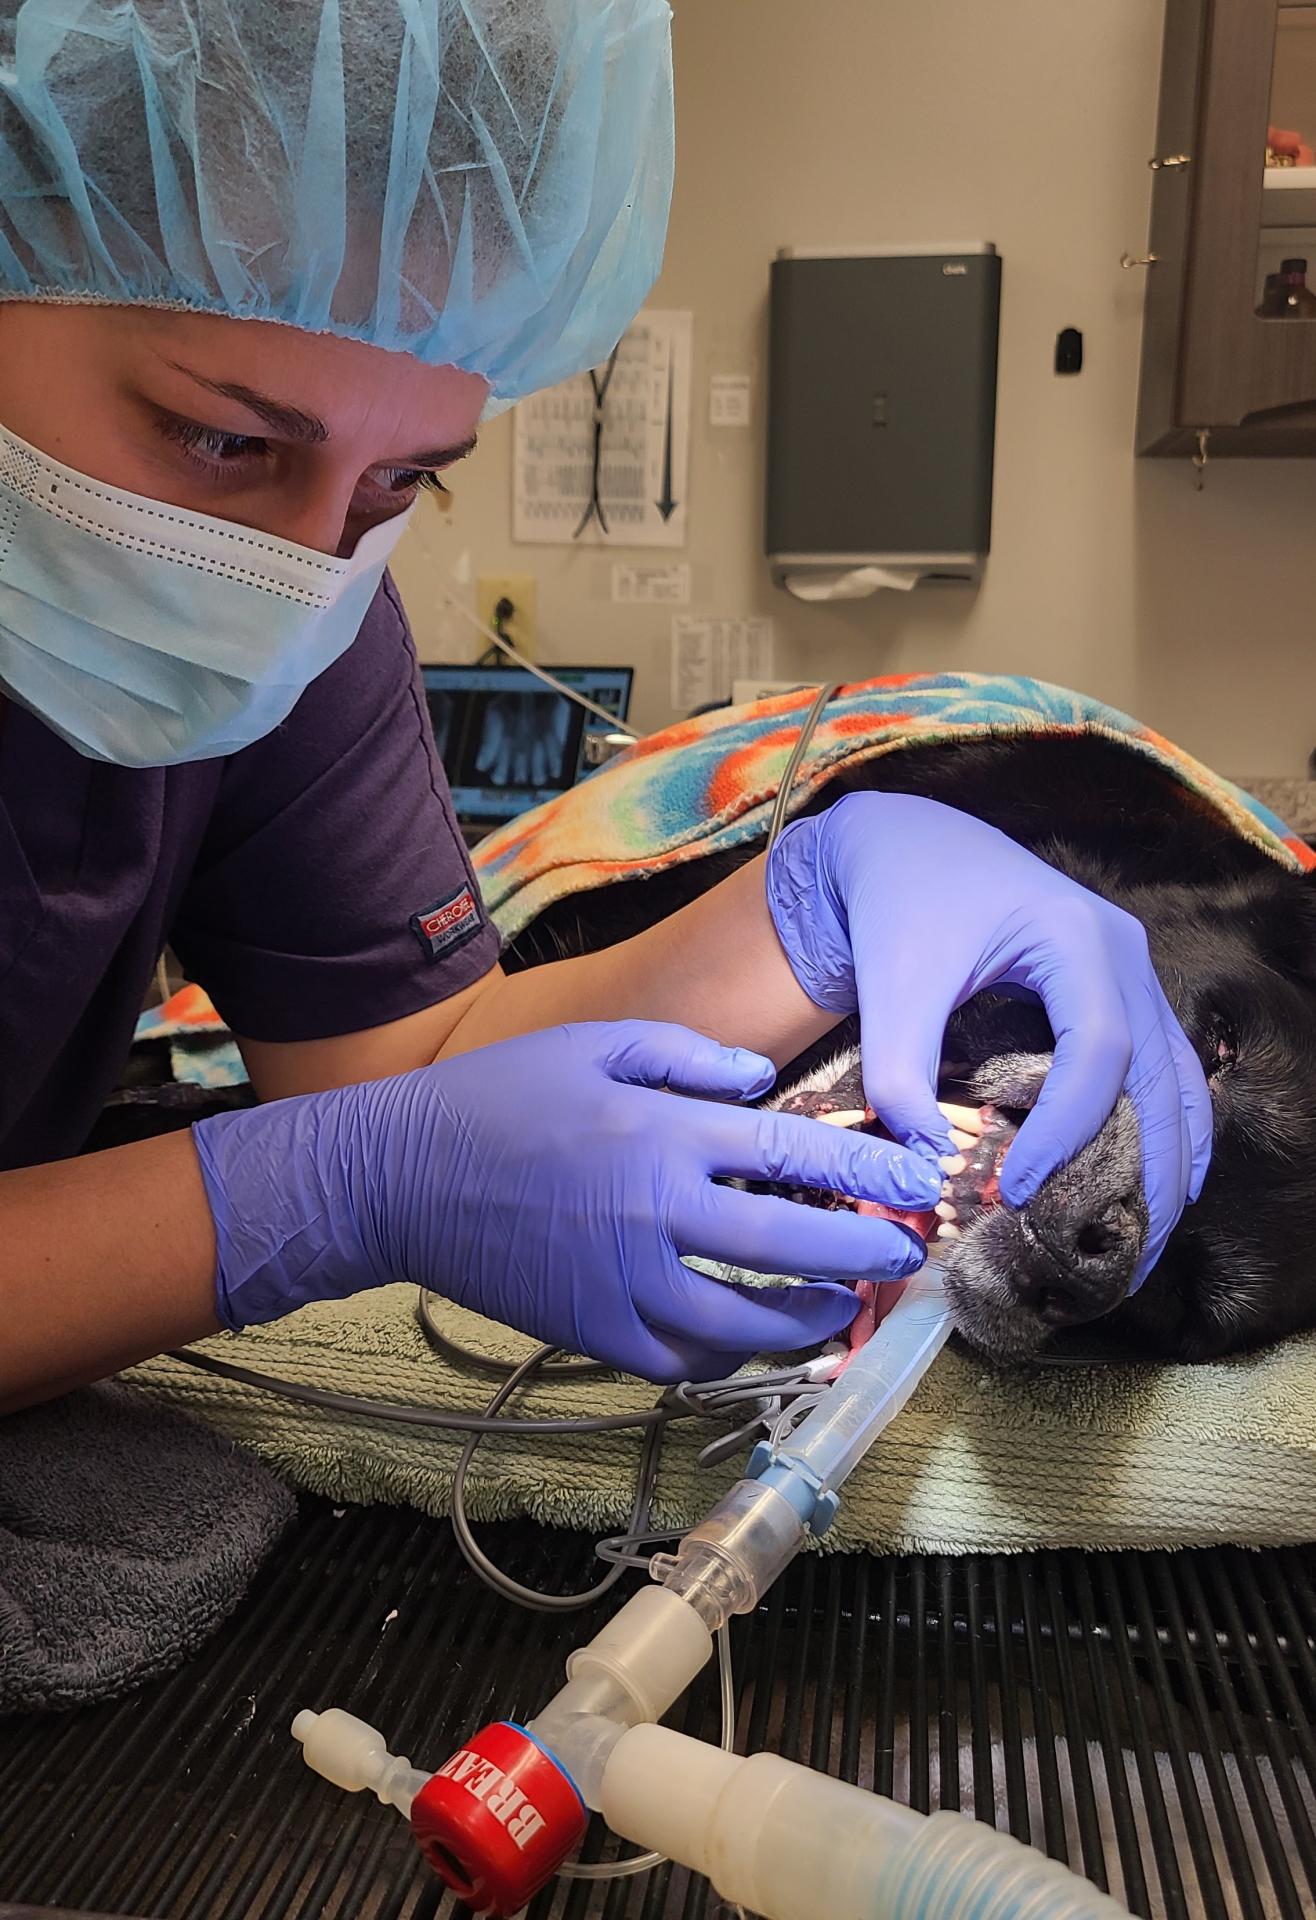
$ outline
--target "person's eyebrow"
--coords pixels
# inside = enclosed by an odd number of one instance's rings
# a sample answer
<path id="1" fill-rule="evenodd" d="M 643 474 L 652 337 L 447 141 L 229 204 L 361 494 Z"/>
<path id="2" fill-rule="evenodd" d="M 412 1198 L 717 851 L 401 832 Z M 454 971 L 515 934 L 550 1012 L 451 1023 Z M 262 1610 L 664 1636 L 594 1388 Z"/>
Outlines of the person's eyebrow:
<path id="1" fill-rule="evenodd" d="M 466 441 L 448 448 L 427 450 L 387 463 L 402 468 L 412 467 L 421 468 L 442 468 L 456 463 L 471 454 L 477 446 L 477 435 L 472 435 Z"/>
<path id="2" fill-rule="evenodd" d="M 170 361 L 169 365 L 203 387 L 248 409 L 284 438 L 307 444 L 322 444 L 330 438 L 329 428 L 318 417 L 274 399 L 240 383 L 212 381 L 179 363 Z M 456 446 L 424 451 L 387 463 L 398 467 L 439 468 L 454 464 L 473 452 L 478 438 L 474 435 Z"/>
<path id="3" fill-rule="evenodd" d="M 169 361 L 169 365 L 199 385 L 220 396 L 232 400 L 248 409 L 283 437 L 306 443 L 321 443 L 329 439 L 329 429 L 318 417 L 264 395 L 240 383 L 210 380 L 180 363 Z"/>

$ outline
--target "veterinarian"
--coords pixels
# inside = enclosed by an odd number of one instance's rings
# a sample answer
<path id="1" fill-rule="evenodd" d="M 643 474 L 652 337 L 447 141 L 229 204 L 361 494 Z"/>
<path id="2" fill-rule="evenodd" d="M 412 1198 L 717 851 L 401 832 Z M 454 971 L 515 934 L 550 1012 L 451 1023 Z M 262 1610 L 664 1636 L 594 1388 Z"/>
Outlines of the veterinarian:
<path id="1" fill-rule="evenodd" d="M 819 1186 L 911 1209 L 937 1196 L 948 1138 L 933 1095 L 942 1029 L 954 1005 L 994 980 L 1040 995 L 1059 1040 L 1045 1097 L 1012 1149 L 1003 1186 L 1016 1205 L 1095 1133 L 1124 1087 L 1142 1118 L 1152 1261 L 1205 1174 L 1210 1116 L 1203 1078 L 1160 992 L 1139 926 L 976 821 L 914 797 L 862 795 L 789 830 L 773 853 L 652 932 L 604 953 L 505 979 L 433 752 L 405 617 L 384 569 L 418 495 L 472 450 L 483 417 L 604 360 L 656 278 L 667 220 L 673 143 L 668 6 L 652 0 L 0 0 L 0 1166 L 0 1406 L 16 1406 L 177 1344 L 386 1281 L 418 1282 L 545 1339 L 661 1380 L 723 1371 L 753 1350 L 793 1348 L 836 1332 L 854 1312 L 844 1283 L 746 1297 L 687 1270 L 686 1252 L 838 1282 L 908 1274 L 923 1249 L 889 1220 L 809 1211 L 714 1184 L 725 1174 Z M 261 1105 L 140 1146 L 74 1159 L 121 1071 L 158 954 L 169 941 L 237 1034 Z M 784 1063 L 858 1006 L 868 1095 L 904 1147 L 745 1108 Z"/>

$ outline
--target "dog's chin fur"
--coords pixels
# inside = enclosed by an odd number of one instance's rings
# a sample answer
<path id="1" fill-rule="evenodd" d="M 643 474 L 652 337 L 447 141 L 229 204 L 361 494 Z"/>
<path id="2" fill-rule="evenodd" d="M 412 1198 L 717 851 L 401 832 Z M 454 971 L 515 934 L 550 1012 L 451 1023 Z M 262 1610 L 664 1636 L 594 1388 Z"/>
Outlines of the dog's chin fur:
<path id="1" fill-rule="evenodd" d="M 1054 1171 L 1024 1209 L 989 1208 L 966 1223 L 957 1238 L 940 1243 L 938 1250 L 957 1331 L 997 1365 L 1023 1364 L 1038 1358 L 1056 1335 L 1055 1290 L 1068 1288 L 1068 1319 L 1087 1301 L 1092 1321 L 1114 1310 L 1125 1299 L 1145 1245 L 1149 1222 L 1142 1186 L 1139 1129 L 1131 1102 L 1122 1098 L 1096 1138 L 1066 1165 Z M 958 1074 L 957 1092 L 967 1091 L 973 1101 L 1020 1115 L 1034 1106 L 1052 1060 L 1049 1054 L 1004 1052 Z M 780 1090 L 769 1103 L 774 1109 L 792 1104 L 804 1093 L 826 1094 L 845 1107 L 864 1105 L 859 1050 L 844 1049 Z M 1101 1251 L 1083 1256 L 1074 1251 L 1087 1228 Z"/>

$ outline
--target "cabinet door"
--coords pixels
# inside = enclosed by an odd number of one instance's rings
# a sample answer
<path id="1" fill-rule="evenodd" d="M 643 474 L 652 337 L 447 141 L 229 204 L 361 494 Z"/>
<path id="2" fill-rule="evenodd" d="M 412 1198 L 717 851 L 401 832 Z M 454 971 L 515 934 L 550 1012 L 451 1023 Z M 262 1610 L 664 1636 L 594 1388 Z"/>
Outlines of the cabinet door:
<path id="1" fill-rule="evenodd" d="M 1155 263 L 1147 268 L 1137 445 L 1140 453 L 1180 453 L 1194 450 L 1194 436 L 1184 431 L 1180 402 L 1181 364 L 1192 237 L 1198 126 L 1207 44 L 1208 0 L 1167 0 L 1153 186 L 1148 245 Z"/>
<path id="2" fill-rule="evenodd" d="M 1206 22 L 1195 142 L 1185 184 L 1191 185 L 1191 234 L 1183 308 L 1182 354 L 1176 416 L 1182 428 L 1248 428 L 1235 439 L 1235 451 L 1266 451 L 1265 438 L 1276 437 L 1275 451 L 1297 435 L 1308 442 L 1300 451 L 1316 450 L 1316 319 L 1257 319 L 1274 235 L 1283 232 L 1294 253 L 1304 253 L 1303 233 L 1308 223 L 1316 279 L 1316 168 L 1310 196 L 1268 183 L 1277 169 L 1266 168 L 1266 133 L 1272 122 L 1272 99 L 1298 51 L 1311 55 L 1310 88 L 1299 82 L 1306 138 L 1316 141 L 1316 0 L 1293 6 L 1270 0 L 1214 0 Z M 1267 225 L 1280 198 L 1294 209 L 1292 232 Z M 1179 183 L 1159 175 L 1157 201 Z"/>

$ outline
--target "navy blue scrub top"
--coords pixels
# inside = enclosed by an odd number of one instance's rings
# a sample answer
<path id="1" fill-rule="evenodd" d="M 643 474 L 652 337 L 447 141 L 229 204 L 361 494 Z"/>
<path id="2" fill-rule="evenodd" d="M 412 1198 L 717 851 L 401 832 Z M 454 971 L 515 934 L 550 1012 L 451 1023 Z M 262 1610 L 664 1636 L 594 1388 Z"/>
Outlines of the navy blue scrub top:
<path id="1" fill-rule="evenodd" d="M 83 758 L 12 701 L 0 703 L 0 1168 L 42 1163 L 78 1151 L 118 1080 L 159 954 L 169 943 L 236 1033 L 265 1042 L 304 1041 L 357 1031 L 414 1013 L 471 985 L 494 965 L 499 942 L 482 909 L 434 745 L 408 624 L 392 583 L 386 578 L 352 647 L 310 687 L 277 732 L 231 758 L 162 769 L 122 770 Z"/>

